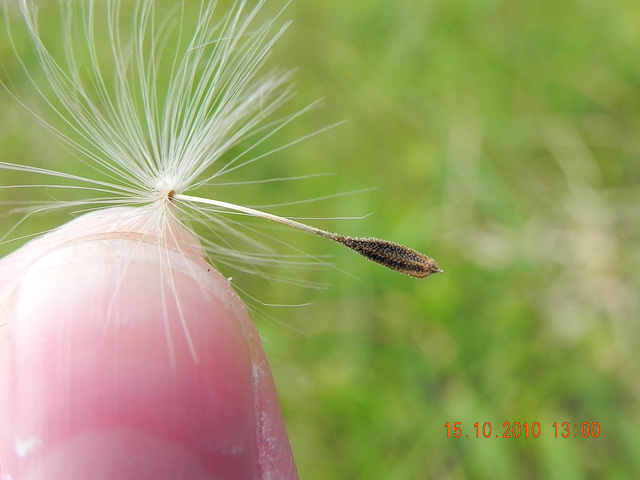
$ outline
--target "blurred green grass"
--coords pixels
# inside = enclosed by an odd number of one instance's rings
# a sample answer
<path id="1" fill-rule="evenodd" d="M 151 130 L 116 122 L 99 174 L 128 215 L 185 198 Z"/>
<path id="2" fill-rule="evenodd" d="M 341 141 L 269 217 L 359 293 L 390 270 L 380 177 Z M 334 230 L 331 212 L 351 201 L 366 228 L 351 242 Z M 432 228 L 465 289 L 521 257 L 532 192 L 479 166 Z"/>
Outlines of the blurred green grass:
<path id="1" fill-rule="evenodd" d="M 346 118 L 346 124 L 282 152 L 264 164 L 264 174 L 336 172 L 335 176 L 259 191 L 261 204 L 373 187 L 377 190 L 298 207 L 294 214 L 313 216 L 373 215 L 356 222 L 329 221 L 319 225 L 351 235 L 373 235 L 410 245 L 436 258 L 445 273 L 420 282 L 394 274 L 327 243 L 296 235 L 295 246 L 310 253 L 335 255 L 335 264 L 358 279 L 330 270 L 309 275 L 330 285 L 325 292 L 284 290 L 290 303 L 312 302 L 313 306 L 269 312 L 279 321 L 257 321 L 274 373 L 301 478 L 308 480 L 331 478 L 422 479 L 551 479 L 640 478 L 640 331 L 638 306 L 640 225 L 640 72 L 638 68 L 640 3 L 628 1 L 609 3 L 542 0 L 538 2 L 381 0 L 346 2 L 330 1 L 292 3 L 284 14 L 295 21 L 279 43 L 269 65 L 298 68 L 299 107 L 325 96 L 325 107 L 301 118 L 288 133 L 288 140 Z M 49 165 L 64 161 L 68 154 L 4 95 L 0 97 L 0 159 L 38 158 Z M 541 423 L 540 438 L 446 438 L 445 422 L 462 422 L 464 435 L 475 436 L 472 424 L 491 422 L 494 434 L 503 435 L 503 422 Z M 553 422 L 599 422 L 601 434 L 596 438 L 554 437 Z M 11 191 L 0 195 L 28 199 L 28 191 Z M 3 231 L 16 220 L 1 218 Z M 0 46 L 3 59 L 9 54 L 7 45 Z"/>

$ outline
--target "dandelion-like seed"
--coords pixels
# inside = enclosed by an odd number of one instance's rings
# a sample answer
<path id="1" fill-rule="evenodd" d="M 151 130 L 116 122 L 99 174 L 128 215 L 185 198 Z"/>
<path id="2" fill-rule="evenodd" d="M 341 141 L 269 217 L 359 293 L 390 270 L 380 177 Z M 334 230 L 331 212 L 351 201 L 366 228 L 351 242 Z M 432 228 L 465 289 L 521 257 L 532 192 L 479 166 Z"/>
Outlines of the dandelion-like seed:
<path id="1" fill-rule="evenodd" d="M 23 18 L 43 75 L 39 77 L 22 64 L 33 89 L 49 108 L 47 115 L 36 110 L 32 103 L 26 102 L 9 82 L 5 81 L 6 90 L 73 150 L 93 174 L 89 176 L 74 175 L 39 167 L 0 162 L 0 168 L 60 179 L 67 183 L 52 188 L 98 193 L 94 197 L 27 206 L 17 209 L 29 214 L 59 208 L 96 209 L 111 206 L 151 206 L 155 213 L 149 227 L 167 233 L 169 224 L 190 230 L 193 224 L 202 224 L 208 233 L 197 235 L 213 262 L 225 263 L 241 270 L 259 273 L 262 266 L 282 260 L 238 250 L 238 243 L 256 247 L 249 234 L 239 230 L 239 223 L 219 214 L 232 213 L 263 218 L 336 241 L 371 260 L 398 272 L 421 278 L 440 271 L 432 259 L 416 251 L 394 243 L 370 238 L 350 238 L 255 209 L 196 194 L 233 172 L 281 149 L 251 156 L 262 143 L 315 105 L 296 113 L 273 120 L 274 113 L 293 96 L 290 72 L 274 71 L 261 75 L 266 57 L 287 26 L 275 27 L 278 16 L 256 26 L 263 1 L 249 9 L 244 1 L 238 1 L 226 15 L 217 18 L 216 2 L 201 1 L 192 32 L 185 28 L 185 4 L 180 4 L 165 17 L 157 14 L 153 0 L 136 0 L 130 13 L 121 0 L 62 2 L 63 22 L 61 33 L 62 54 L 57 54 L 44 43 L 39 27 L 38 12 L 30 0 L 20 0 Z M 223 164 L 220 158 L 241 144 L 251 145 Z M 54 126 L 55 117 L 62 121 L 63 127 Z M 238 240 L 230 243 L 228 234 Z"/>

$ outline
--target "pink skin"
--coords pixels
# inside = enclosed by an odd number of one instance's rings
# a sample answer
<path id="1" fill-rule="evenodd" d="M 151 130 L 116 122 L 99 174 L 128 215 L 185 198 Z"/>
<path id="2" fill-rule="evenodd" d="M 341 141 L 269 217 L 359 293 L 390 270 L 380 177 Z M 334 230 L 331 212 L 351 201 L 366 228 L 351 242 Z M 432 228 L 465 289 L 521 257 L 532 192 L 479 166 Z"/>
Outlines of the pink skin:
<path id="1" fill-rule="evenodd" d="M 278 403 L 272 377 L 255 329 L 243 305 L 226 280 L 204 262 L 198 246 L 185 231 L 173 224 L 177 238 L 170 242 L 162 241 L 144 223 L 148 210 L 114 209 L 84 216 L 0 260 L 0 477 L 15 480 L 113 480 L 298 479 Z"/>

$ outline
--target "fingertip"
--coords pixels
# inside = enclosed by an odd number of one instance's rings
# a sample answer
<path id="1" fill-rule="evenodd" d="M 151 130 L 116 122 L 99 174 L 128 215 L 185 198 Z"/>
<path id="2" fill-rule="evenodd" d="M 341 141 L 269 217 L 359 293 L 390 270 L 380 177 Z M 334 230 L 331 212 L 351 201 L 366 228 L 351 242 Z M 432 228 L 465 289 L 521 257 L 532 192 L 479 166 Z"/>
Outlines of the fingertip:
<path id="1" fill-rule="evenodd" d="M 28 261 L 15 259 L 0 263 L 0 270 L 14 270 L 3 294 L 5 336 L 0 353 L 0 455 L 11 479 L 34 478 L 116 478 L 157 479 L 159 470 L 175 473 L 165 478 L 297 478 L 269 367 L 254 327 L 228 282 L 197 257 L 193 258 L 180 251 L 112 232 L 102 238 L 84 224 L 84 235 L 61 232 L 52 244 L 33 245 Z"/>

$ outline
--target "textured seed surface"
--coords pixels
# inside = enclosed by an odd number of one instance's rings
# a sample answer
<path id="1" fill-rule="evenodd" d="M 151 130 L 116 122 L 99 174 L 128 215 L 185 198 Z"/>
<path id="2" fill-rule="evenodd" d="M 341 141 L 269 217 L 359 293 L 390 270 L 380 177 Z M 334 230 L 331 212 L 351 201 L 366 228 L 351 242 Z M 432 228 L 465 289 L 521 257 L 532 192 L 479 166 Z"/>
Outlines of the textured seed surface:
<path id="1" fill-rule="evenodd" d="M 334 235 L 334 240 L 355 251 L 364 257 L 370 260 L 380 264 L 390 269 L 407 275 L 419 278 L 423 278 L 435 273 L 442 273 L 435 261 L 429 257 L 402 245 L 374 238 L 355 238 L 339 235 Z"/>

